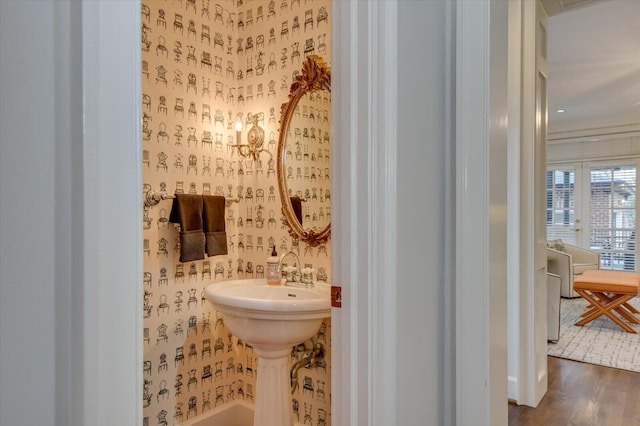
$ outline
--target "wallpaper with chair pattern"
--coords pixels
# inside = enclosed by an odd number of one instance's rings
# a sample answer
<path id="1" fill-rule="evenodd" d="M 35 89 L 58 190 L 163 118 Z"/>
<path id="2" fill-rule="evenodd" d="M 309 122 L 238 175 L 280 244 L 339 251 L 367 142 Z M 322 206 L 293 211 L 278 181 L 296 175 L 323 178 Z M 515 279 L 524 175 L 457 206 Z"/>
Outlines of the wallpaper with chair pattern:
<path id="1" fill-rule="evenodd" d="M 253 400 L 259 366 L 252 348 L 232 335 L 225 327 L 220 314 L 204 299 L 203 289 L 210 284 L 229 278 L 263 277 L 271 246 L 275 245 L 279 255 L 291 249 L 300 254 L 302 263 L 315 268 L 314 280 L 330 282 L 331 242 L 312 248 L 291 237 L 282 223 L 275 162 L 281 104 L 287 100 L 293 76 L 299 72 L 305 55 L 317 54 L 330 64 L 331 1 L 324 0 L 144 0 L 142 6 L 142 70 L 143 190 L 222 195 L 239 201 L 226 208 L 225 218 L 229 254 L 183 264 L 179 262 L 179 236 L 177 227 L 168 221 L 172 200 L 166 200 L 146 210 L 143 218 L 144 304 L 143 425 L 180 424 L 238 399 Z M 330 320 L 325 320 L 315 338 L 327 348 L 326 361 L 315 368 L 299 370 L 299 387 L 292 396 L 293 419 L 303 424 L 322 426 L 330 424 Z M 258 162 L 243 159 L 229 146 L 236 143 L 235 123 L 240 115 L 244 124 L 242 135 L 244 141 L 254 113 L 258 115 L 266 136 L 265 144 L 273 158 L 263 153 Z M 292 348 L 292 360 L 300 359 L 304 347 Z M 330 212 L 331 198 L 322 197 L 325 212 Z M 330 158 L 325 155 L 319 168 L 330 168 Z M 303 343 L 309 349 L 311 341 Z"/>

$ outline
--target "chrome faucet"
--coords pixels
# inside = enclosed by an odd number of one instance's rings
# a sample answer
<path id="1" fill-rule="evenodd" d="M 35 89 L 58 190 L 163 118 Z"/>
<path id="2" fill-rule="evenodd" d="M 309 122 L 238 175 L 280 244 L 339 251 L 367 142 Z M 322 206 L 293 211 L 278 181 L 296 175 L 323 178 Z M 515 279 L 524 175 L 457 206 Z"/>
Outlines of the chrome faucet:
<path id="1" fill-rule="evenodd" d="M 282 269 L 283 260 L 290 255 L 293 256 L 296 263 L 295 266 L 295 273 L 291 274 L 292 271 L 286 271 L 285 278 L 285 285 L 295 285 L 299 283 L 301 275 L 300 264 L 300 260 L 297 254 L 292 251 L 289 251 L 281 256 L 278 267 L 281 272 Z"/>

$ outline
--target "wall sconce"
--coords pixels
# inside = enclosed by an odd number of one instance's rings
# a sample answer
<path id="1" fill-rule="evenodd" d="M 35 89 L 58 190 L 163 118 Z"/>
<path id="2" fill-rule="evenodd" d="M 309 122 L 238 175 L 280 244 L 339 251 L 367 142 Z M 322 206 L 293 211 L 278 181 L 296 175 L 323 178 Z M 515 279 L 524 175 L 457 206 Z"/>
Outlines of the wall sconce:
<path id="1" fill-rule="evenodd" d="M 241 116 L 239 117 L 235 125 L 236 131 L 236 144 L 231 146 L 237 148 L 239 155 L 245 158 L 250 158 L 257 161 L 261 152 L 266 152 L 271 156 L 268 150 L 263 148 L 264 140 L 264 130 L 258 124 L 258 114 L 252 115 L 253 126 L 248 130 L 247 137 L 248 144 L 242 144 L 241 138 L 242 124 Z"/>

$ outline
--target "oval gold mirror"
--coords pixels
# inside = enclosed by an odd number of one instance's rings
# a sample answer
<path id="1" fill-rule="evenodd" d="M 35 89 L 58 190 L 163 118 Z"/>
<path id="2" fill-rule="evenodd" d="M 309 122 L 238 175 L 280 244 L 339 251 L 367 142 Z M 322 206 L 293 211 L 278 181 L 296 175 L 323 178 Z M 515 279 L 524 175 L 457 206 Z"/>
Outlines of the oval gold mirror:
<path id="1" fill-rule="evenodd" d="M 306 58 L 301 72 L 295 79 L 291 86 L 288 101 L 282 105 L 279 138 L 277 152 L 277 168 L 279 192 L 282 204 L 283 220 L 288 227 L 290 236 L 297 236 L 301 240 L 314 247 L 326 242 L 330 236 L 331 218 L 331 70 L 319 56 L 311 55 Z"/>

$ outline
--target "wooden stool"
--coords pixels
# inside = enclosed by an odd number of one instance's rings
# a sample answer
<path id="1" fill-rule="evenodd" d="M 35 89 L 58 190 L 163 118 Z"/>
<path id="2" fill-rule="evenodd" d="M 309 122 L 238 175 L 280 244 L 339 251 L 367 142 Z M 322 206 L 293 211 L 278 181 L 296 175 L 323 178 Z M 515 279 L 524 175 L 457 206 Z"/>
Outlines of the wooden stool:
<path id="1" fill-rule="evenodd" d="M 584 298 L 590 304 L 582 315 L 583 318 L 575 324 L 581 327 L 604 314 L 626 331 L 632 333 L 638 333 L 619 318 L 621 317 L 634 324 L 640 324 L 640 320 L 634 316 L 640 312 L 627 302 L 638 294 L 640 283 L 640 274 L 632 272 L 601 270 L 588 270 L 574 279 L 574 290 Z"/>

